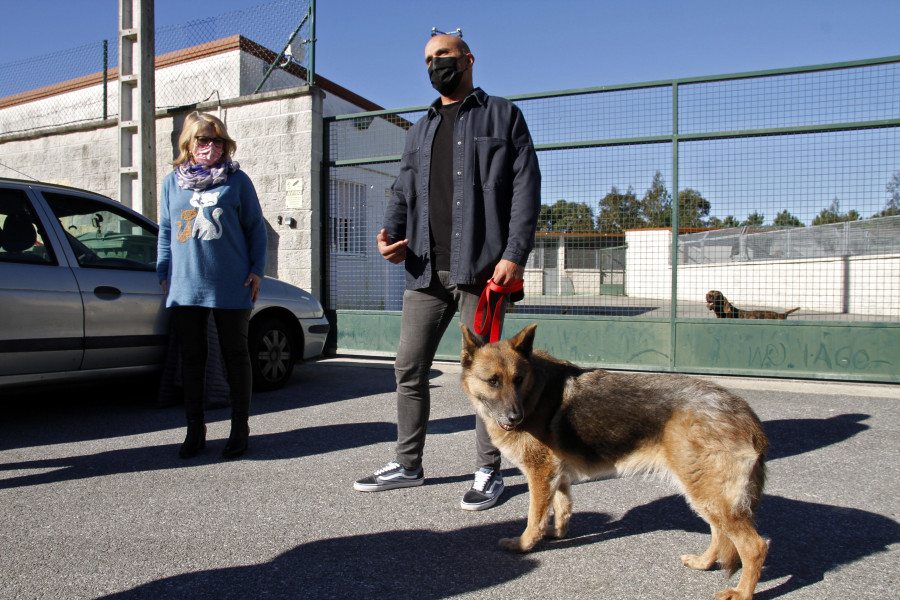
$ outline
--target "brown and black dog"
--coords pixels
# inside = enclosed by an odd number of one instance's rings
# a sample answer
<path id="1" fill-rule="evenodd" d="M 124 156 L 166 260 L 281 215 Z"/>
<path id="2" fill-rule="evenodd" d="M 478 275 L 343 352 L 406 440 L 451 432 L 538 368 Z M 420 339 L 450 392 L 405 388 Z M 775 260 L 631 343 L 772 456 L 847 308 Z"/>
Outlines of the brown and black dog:
<path id="1" fill-rule="evenodd" d="M 765 457 L 768 441 L 757 416 L 743 399 L 714 384 L 686 376 L 611 372 L 582 368 L 532 348 L 536 325 L 530 325 L 510 339 L 487 345 L 463 324 L 462 385 L 480 418 L 484 420 L 495 446 L 524 472 L 530 489 L 527 527 L 520 537 L 500 540 L 500 545 L 510 551 L 529 552 L 542 537 L 564 538 L 572 512 L 570 490 L 572 482 L 604 476 L 644 473 L 659 475 L 678 486 L 696 512 L 712 527 L 712 543 L 702 555 L 683 554 L 681 562 L 692 569 L 708 570 L 718 561 L 732 573 L 743 566 L 738 586 L 715 594 L 721 600 L 751 600 L 768 548 L 754 527 L 754 514 L 765 485 Z M 552 505 L 555 524 L 548 525 Z"/>
<path id="2" fill-rule="evenodd" d="M 788 315 L 796 311 L 800 310 L 800 306 L 782 313 L 766 310 L 747 310 L 739 309 L 730 303 L 720 291 L 714 290 L 710 290 L 706 295 L 707 308 L 715 313 L 716 318 L 758 319 L 771 319 L 782 320 L 786 319 Z"/>

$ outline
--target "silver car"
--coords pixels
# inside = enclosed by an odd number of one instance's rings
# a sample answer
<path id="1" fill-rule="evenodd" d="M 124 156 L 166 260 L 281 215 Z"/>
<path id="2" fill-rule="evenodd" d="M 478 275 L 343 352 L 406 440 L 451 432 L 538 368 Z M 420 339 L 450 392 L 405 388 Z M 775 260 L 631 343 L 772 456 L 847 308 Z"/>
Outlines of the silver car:
<path id="1" fill-rule="evenodd" d="M 155 272 L 158 227 L 153 221 L 106 197 L 75 188 L 0 178 L 0 388 L 48 382 L 58 382 L 116 374 L 129 375 L 161 369 L 166 359 L 169 329 L 165 298 Z M 319 300 L 302 289 L 268 277 L 261 284 L 259 299 L 251 315 L 249 343 L 253 365 L 254 387 L 259 390 L 277 389 L 286 383 L 297 360 L 313 358 L 322 353 L 329 327 Z"/>

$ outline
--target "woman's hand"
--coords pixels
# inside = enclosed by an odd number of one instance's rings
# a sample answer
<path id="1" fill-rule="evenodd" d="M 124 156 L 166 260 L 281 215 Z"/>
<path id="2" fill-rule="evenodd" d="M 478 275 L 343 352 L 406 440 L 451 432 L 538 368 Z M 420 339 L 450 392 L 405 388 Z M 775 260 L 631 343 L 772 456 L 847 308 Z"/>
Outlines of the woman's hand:
<path id="1" fill-rule="evenodd" d="M 259 289 L 261 281 L 261 277 L 256 274 L 252 273 L 249 274 L 247 279 L 244 283 L 245 288 L 248 284 L 251 288 L 251 300 L 256 303 L 259 293 Z"/>

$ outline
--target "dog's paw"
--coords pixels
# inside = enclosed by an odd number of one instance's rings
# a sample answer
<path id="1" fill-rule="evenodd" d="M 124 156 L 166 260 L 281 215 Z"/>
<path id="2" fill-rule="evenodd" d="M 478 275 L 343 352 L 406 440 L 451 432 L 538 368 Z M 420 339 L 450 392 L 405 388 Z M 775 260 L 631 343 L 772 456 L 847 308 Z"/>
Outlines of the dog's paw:
<path id="1" fill-rule="evenodd" d="M 717 600 L 752 600 L 752 595 L 747 595 L 736 589 L 727 589 L 715 593 L 714 596 Z"/>
<path id="2" fill-rule="evenodd" d="M 499 546 L 507 551 L 523 553 L 527 552 L 532 548 L 534 544 L 532 544 L 526 547 L 523 545 L 521 536 L 516 538 L 504 538 L 499 541 Z"/>
<path id="3" fill-rule="evenodd" d="M 568 525 L 562 527 L 550 526 L 547 527 L 545 533 L 545 537 L 556 539 L 562 539 L 566 537 L 568 529 Z"/>
<path id="4" fill-rule="evenodd" d="M 704 560 L 703 557 L 691 554 L 685 554 L 680 557 L 680 559 L 683 565 L 696 570 L 706 571 L 711 569 L 715 563 L 715 560 L 710 561 Z"/>

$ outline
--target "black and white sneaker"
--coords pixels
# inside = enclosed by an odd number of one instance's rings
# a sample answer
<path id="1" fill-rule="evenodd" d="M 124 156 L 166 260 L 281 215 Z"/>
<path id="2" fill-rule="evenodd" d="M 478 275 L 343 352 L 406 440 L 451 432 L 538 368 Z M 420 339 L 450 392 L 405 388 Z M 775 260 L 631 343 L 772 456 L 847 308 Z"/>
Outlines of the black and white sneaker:
<path id="1" fill-rule="evenodd" d="M 504 489 L 504 485 L 502 475 L 499 470 L 495 471 L 487 468 L 481 467 L 475 474 L 475 479 L 473 485 L 464 496 L 461 502 L 461 508 L 464 510 L 483 510 L 492 507 L 500 497 Z"/>
<path id="2" fill-rule="evenodd" d="M 424 472 L 421 466 L 416 470 L 409 470 L 393 460 L 372 475 L 356 481 L 353 486 L 355 490 L 365 492 L 381 491 L 391 489 L 418 486 L 424 484 Z"/>

